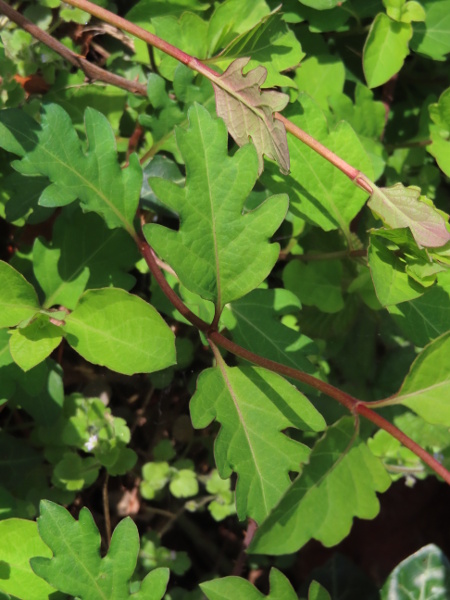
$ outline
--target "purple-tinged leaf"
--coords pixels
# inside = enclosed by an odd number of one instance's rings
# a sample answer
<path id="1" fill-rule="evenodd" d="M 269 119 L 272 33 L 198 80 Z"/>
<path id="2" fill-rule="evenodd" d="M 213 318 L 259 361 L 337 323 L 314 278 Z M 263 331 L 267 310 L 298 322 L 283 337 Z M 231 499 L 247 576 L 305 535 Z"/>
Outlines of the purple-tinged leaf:
<path id="1" fill-rule="evenodd" d="M 224 119 L 230 134 L 239 146 L 246 145 L 250 138 L 257 149 L 259 165 L 259 175 L 263 170 L 263 154 L 276 161 L 283 173 L 288 173 L 290 168 L 289 152 L 287 144 L 286 132 L 284 126 L 281 122 L 274 119 L 274 112 L 282 110 L 287 104 L 289 99 L 287 95 L 273 90 L 261 90 L 261 86 L 265 81 L 267 74 L 266 68 L 259 66 L 244 75 L 242 71 L 251 58 L 242 57 L 234 61 L 218 79 L 221 83 L 213 83 L 216 99 L 217 114 Z"/>
<path id="2" fill-rule="evenodd" d="M 368 202 L 368 206 L 391 228 L 398 229 L 409 227 L 417 244 L 422 247 L 441 247 L 450 241 L 450 233 L 447 229 L 445 219 L 435 208 L 420 199 L 420 189 L 413 187 L 405 188 L 400 182 L 389 188 L 378 188 L 374 186 L 372 195 Z"/>

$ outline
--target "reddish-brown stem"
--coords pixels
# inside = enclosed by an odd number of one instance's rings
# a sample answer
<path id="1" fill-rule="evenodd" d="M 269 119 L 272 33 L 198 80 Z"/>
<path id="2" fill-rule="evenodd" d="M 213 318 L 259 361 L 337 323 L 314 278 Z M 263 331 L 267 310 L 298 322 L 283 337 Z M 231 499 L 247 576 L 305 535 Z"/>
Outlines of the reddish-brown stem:
<path id="1" fill-rule="evenodd" d="M 110 73 L 90 62 L 83 57 L 73 52 L 63 44 L 41 29 L 2 0 L 0 0 L 0 11 L 8 17 L 8 19 L 15 23 L 38 40 L 53 50 L 74 66 L 82 70 L 91 81 L 100 80 L 108 84 L 125 89 L 131 92 L 146 96 L 146 85 L 136 82 L 130 81 L 120 76 Z"/>

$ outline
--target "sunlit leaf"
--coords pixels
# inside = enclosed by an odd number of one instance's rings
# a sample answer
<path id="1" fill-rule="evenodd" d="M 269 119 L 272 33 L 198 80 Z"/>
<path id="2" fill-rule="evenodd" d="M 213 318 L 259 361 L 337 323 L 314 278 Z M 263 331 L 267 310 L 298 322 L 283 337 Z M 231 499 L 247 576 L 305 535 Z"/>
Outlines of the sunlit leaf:
<path id="1" fill-rule="evenodd" d="M 39 311 L 40 307 L 36 293 L 32 285 L 26 281 L 24 277 L 11 266 L 7 263 L 0 261 L 0 327 L 12 327 L 27 319 L 31 318 Z"/>
<path id="2" fill-rule="evenodd" d="M 238 598 L 249 600 L 297 600 L 297 595 L 285 575 L 273 567 L 270 572 L 269 580 L 270 584 L 270 593 L 266 596 L 256 589 L 250 582 L 243 578 L 231 576 L 200 584 L 201 589 L 209 600 L 234 600 Z"/>
<path id="3" fill-rule="evenodd" d="M 320 431 L 325 425 L 323 419 L 304 395 L 280 376 L 260 368 L 248 367 L 228 367 L 222 362 L 216 367 L 203 371 L 199 378 L 196 392 L 191 401 L 191 416 L 194 427 L 204 428 L 217 418 L 222 427 L 215 444 L 215 454 L 218 471 L 222 477 L 229 477 L 234 470 L 237 474 L 236 501 L 238 517 L 242 520 L 248 515 L 260 522 L 264 519 L 290 484 L 289 471 L 298 471 L 301 462 L 306 461 L 310 449 L 282 433 L 286 428 Z"/>

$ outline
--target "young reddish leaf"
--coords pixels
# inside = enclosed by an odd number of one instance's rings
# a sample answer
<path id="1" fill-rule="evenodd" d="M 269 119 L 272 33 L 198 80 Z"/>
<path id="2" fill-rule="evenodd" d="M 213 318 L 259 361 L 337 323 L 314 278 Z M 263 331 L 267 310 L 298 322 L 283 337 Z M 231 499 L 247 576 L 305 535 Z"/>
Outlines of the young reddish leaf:
<path id="1" fill-rule="evenodd" d="M 265 81 L 267 74 L 266 69 L 261 66 L 257 67 L 244 75 L 242 71 L 251 58 L 244 57 L 235 60 L 219 78 L 220 83 L 213 83 L 216 99 L 217 114 L 224 119 L 230 134 L 239 146 L 246 145 L 251 138 L 257 150 L 259 165 L 259 175 L 263 170 L 263 154 L 276 161 L 283 173 L 288 173 L 290 169 L 289 153 L 284 125 L 273 117 L 274 112 L 281 111 L 287 104 L 290 98 L 285 94 L 271 90 L 261 90 L 261 86 Z"/>
<path id="2" fill-rule="evenodd" d="M 233 470 L 237 473 L 236 500 L 237 512 L 240 519 L 250 516 L 261 523 L 290 484 L 289 471 L 298 471 L 300 463 L 304 462 L 309 454 L 309 448 L 281 433 L 288 428 L 318 431 L 323 429 L 325 425 L 323 418 L 303 394 L 279 375 L 261 368 L 247 367 L 229 367 L 222 362 L 217 367 L 208 369 L 200 375 L 196 392 L 191 401 L 191 415 L 194 428 L 204 428 L 215 418 L 223 425 L 215 444 L 215 456 L 219 475 L 228 478 Z"/>
<path id="3" fill-rule="evenodd" d="M 361 439 L 355 435 L 353 418 L 347 417 L 342 419 L 328 429 L 324 437 L 317 443 L 312 452 L 308 463 L 283 496 L 278 504 L 258 530 L 249 549 L 250 553 L 265 554 L 289 554 L 297 551 L 313 538 L 328 547 L 337 544 L 349 533 L 354 516 L 366 519 L 372 519 L 378 514 L 379 504 L 375 491 L 383 492 L 389 487 L 391 480 L 379 459 L 375 458 Z"/>
<path id="4" fill-rule="evenodd" d="M 373 191 L 367 205 L 391 228 L 402 228 L 409 227 L 418 245 L 431 248 L 445 245 L 450 239 L 450 233 L 447 229 L 445 220 L 436 209 L 420 199 L 420 189 L 413 187 L 405 188 L 400 182 L 389 188 L 379 188 L 373 185 Z"/>

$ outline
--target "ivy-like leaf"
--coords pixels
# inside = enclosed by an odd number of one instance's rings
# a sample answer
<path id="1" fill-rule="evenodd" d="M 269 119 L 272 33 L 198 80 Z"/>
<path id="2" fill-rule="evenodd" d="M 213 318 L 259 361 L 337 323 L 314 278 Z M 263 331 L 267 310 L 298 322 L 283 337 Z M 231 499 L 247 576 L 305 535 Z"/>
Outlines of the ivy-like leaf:
<path id="1" fill-rule="evenodd" d="M 27 319 L 31 319 L 40 309 L 40 305 L 35 291 L 32 285 L 17 271 L 12 266 L 0 260 L 0 328 L 7 327 L 12 327 Z"/>
<path id="2" fill-rule="evenodd" d="M 103 365 L 115 371 L 129 375 L 140 372 L 149 373 L 168 367 L 176 362 L 175 353 L 174 334 L 153 306 L 121 289 L 108 288 L 97 290 L 90 290 L 84 293 L 74 311 L 66 317 L 63 329 L 70 345 L 87 360 L 95 364 Z"/>
<path id="3" fill-rule="evenodd" d="M 390 600 L 394 598 L 401 600 L 444 600 L 450 596 L 450 563 L 441 550 L 433 544 L 429 544 L 405 559 L 390 574 L 381 591 L 380 600 Z"/>
<path id="4" fill-rule="evenodd" d="M 355 433 L 354 420 L 347 416 L 328 429 L 325 435 L 316 445 L 311 454 L 309 462 L 284 495 L 276 507 L 258 530 L 249 548 L 250 552 L 261 554 L 289 554 L 297 551 L 308 541 L 313 538 L 319 541 L 326 546 L 333 546 L 343 539 L 350 531 L 354 517 L 373 519 L 379 511 L 379 504 L 375 491 L 382 492 L 389 487 L 391 480 L 380 461 L 372 455 L 365 444 Z"/>
<path id="5" fill-rule="evenodd" d="M 411 43 L 411 48 L 417 52 L 438 61 L 445 61 L 447 53 L 450 53 L 450 0 L 441 0 L 433 1 L 427 0 L 426 4 L 422 2 L 426 10 L 426 14 L 425 21 L 414 25 L 414 34 Z"/>
<path id="6" fill-rule="evenodd" d="M 436 209 L 420 199 L 420 188 L 411 187 L 405 188 L 400 182 L 389 188 L 379 188 L 373 185 L 373 192 L 368 202 L 368 206 L 391 228 L 402 228 L 409 227 L 418 245 L 431 248 L 444 246 L 450 239 L 450 233 L 447 229 L 445 220 Z"/>
<path id="7" fill-rule="evenodd" d="M 133 222 L 138 203 L 142 180 L 142 171 L 136 156 L 132 155 L 127 169 L 121 170 L 117 160 L 116 145 L 114 135 L 106 117 L 93 109 L 87 109 L 85 113 L 85 126 L 89 150 L 85 153 L 69 117 L 61 107 L 55 104 L 48 104 L 43 107 L 41 127 L 22 110 L 14 109 L 5 110 L 0 113 L 0 146 L 24 158 L 14 163 L 15 170 L 27 175 L 46 175 L 52 183 L 42 192 L 39 203 L 44 206 L 63 206 L 79 198 L 84 211 L 93 211 L 99 213 L 110 228 L 123 227 L 130 233 L 134 233 Z"/>
<path id="8" fill-rule="evenodd" d="M 204 108 L 196 103 L 189 111 L 190 128 L 186 130 L 178 129 L 176 135 L 178 145 L 186 163 L 186 185 L 182 188 L 167 180 L 153 178 L 148 181 L 156 195 L 180 215 L 180 231 L 172 231 L 155 223 L 144 226 L 144 234 L 159 255 L 173 267 L 183 285 L 193 292 L 215 303 L 219 310 L 227 303 L 244 295 L 256 287 L 267 277 L 278 257 L 279 244 L 268 244 L 268 239 L 280 225 L 287 211 L 287 197 L 281 195 L 270 198 L 254 211 L 242 214 L 244 202 L 254 185 L 257 177 L 257 157 L 254 147 L 249 144 L 230 158 L 227 153 L 227 132 L 222 120 L 212 118 Z"/>
<path id="9" fill-rule="evenodd" d="M 445 425 L 450 428 L 450 406 L 449 402 L 450 386 L 450 371 L 448 367 L 448 358 L 450 354 L 450 333 L 445 333 L 427 346 L 419 355 L 414 362 L 398 393 L 395 397 L 395 403 L 400 403 L 410 408 L 429 423 Z"/>
<path id="10" fill-rule="evenodd" d="M 234 61 L 213 85 L 216 97 L 216 106 L 217 114 L 224 119 L 230 134 L 239 146 L 246 145 L 250 138 L 257 149 L 259 166 L 258 171 L 260 175 L 264 168 L 263 155 L 276 161 L 279 165 L 282 172 L 286 174 L 290 169 L 289 153 L 284 125 L 280 121 L 274 120 L 274 112 L 281 111 L 287 104 L 290 98 L 285 94 L 271 90 L 261 90 L 261 86 L 265 81 L 267 74 L 266 68 L 260 66 L 243 75 L 242 70 L 251 59 L 244 57 Z"/>
<path id="11" fill-rule="evenodd" d="M 430 117 L 433 123 L 430 125 L 430 129 L 432 144 L 427 147 L 427 151 L 434 156 L 439 166 L 446 175 L 450 177 L 450 88 L 448 88 L 440 96 L 438 103 L 434 103 L 429 106 Z"/>
<path id="12" fill-rule="evenodd" d="M 234 470 L 237 474 L 236 499 L 238 517 L 242 520 L 248 515 L 261 523 L 290 484 L 289 471 L 298 471 L 300 463 L 306 461 L 310 449 L 280 432 L 291 426 L 301 430 L 321 431 L 325 425 L 323 418 L 302 393 L 280 376 L 264 369 L 251 367 L 229 367 L 221 361 L 217 367 L 208 369 L 201 374 L 198 380 L 197 390 L 191 401 L 191 416 L 194 427 L 203 428 L 216 419 L 223 425 L 215 444 L 215 454 L 218 471 L 223 478 L 229 477 Z"/>
<path id="13" fill-rule="evenodd" d="M 124 600 L 129 598 L 155 600 L 160 600 L 162 596 L 157 588 L 154 592 L 144 596 L 139 592 L 135 595 L 129 594 L 129 581 L 135 569 L 139 548 L 139 536 L 135 523 L 129 518 L 122 520 L 114 531 L 108 552 L 104 558 L 100 558 L 100 534 L 89 510 L 85 507 L 81 509 L 77 522 L 66 509 L 45 499 L 41 503 L 41 515 L 38 519 L 38 527 L 40 536 L 53 552 L 53 558 L 36 557 L 31 559 L 31 565 L 34 572 L 59 590 L 83 600 Z M 163 574 L 167 582 L 169 569 L 161 569 L 158 578 Z M 149 591 L 145 578 L 143 584 Z"/>
<path id="14" fill-rule="evenodd" d="M 247 600 L 297 600 L 297 595 L 285 575 L 276 569 L 272 568 L 269 575 L 270 589 L 270 593 L 266 596 L 259 591 L 248 581 L 239 577 L 231 576 L 200 584 L 201 589 L 209 600 L 233 600 L 240 598 Z"/>
<path id="15" fill-rule="evenodd" d="M 49 322 L 48 316 L 44 315 L 39 315 L 36 319 L 27 326 L 23 328 L 17 328 L 12 332 L 9 345 L 11 354 L 15 362 L 26 372 L 47 358 L 50 354 L 60 343 L 62 339 L 62 332 L 59 327 Z"/>

